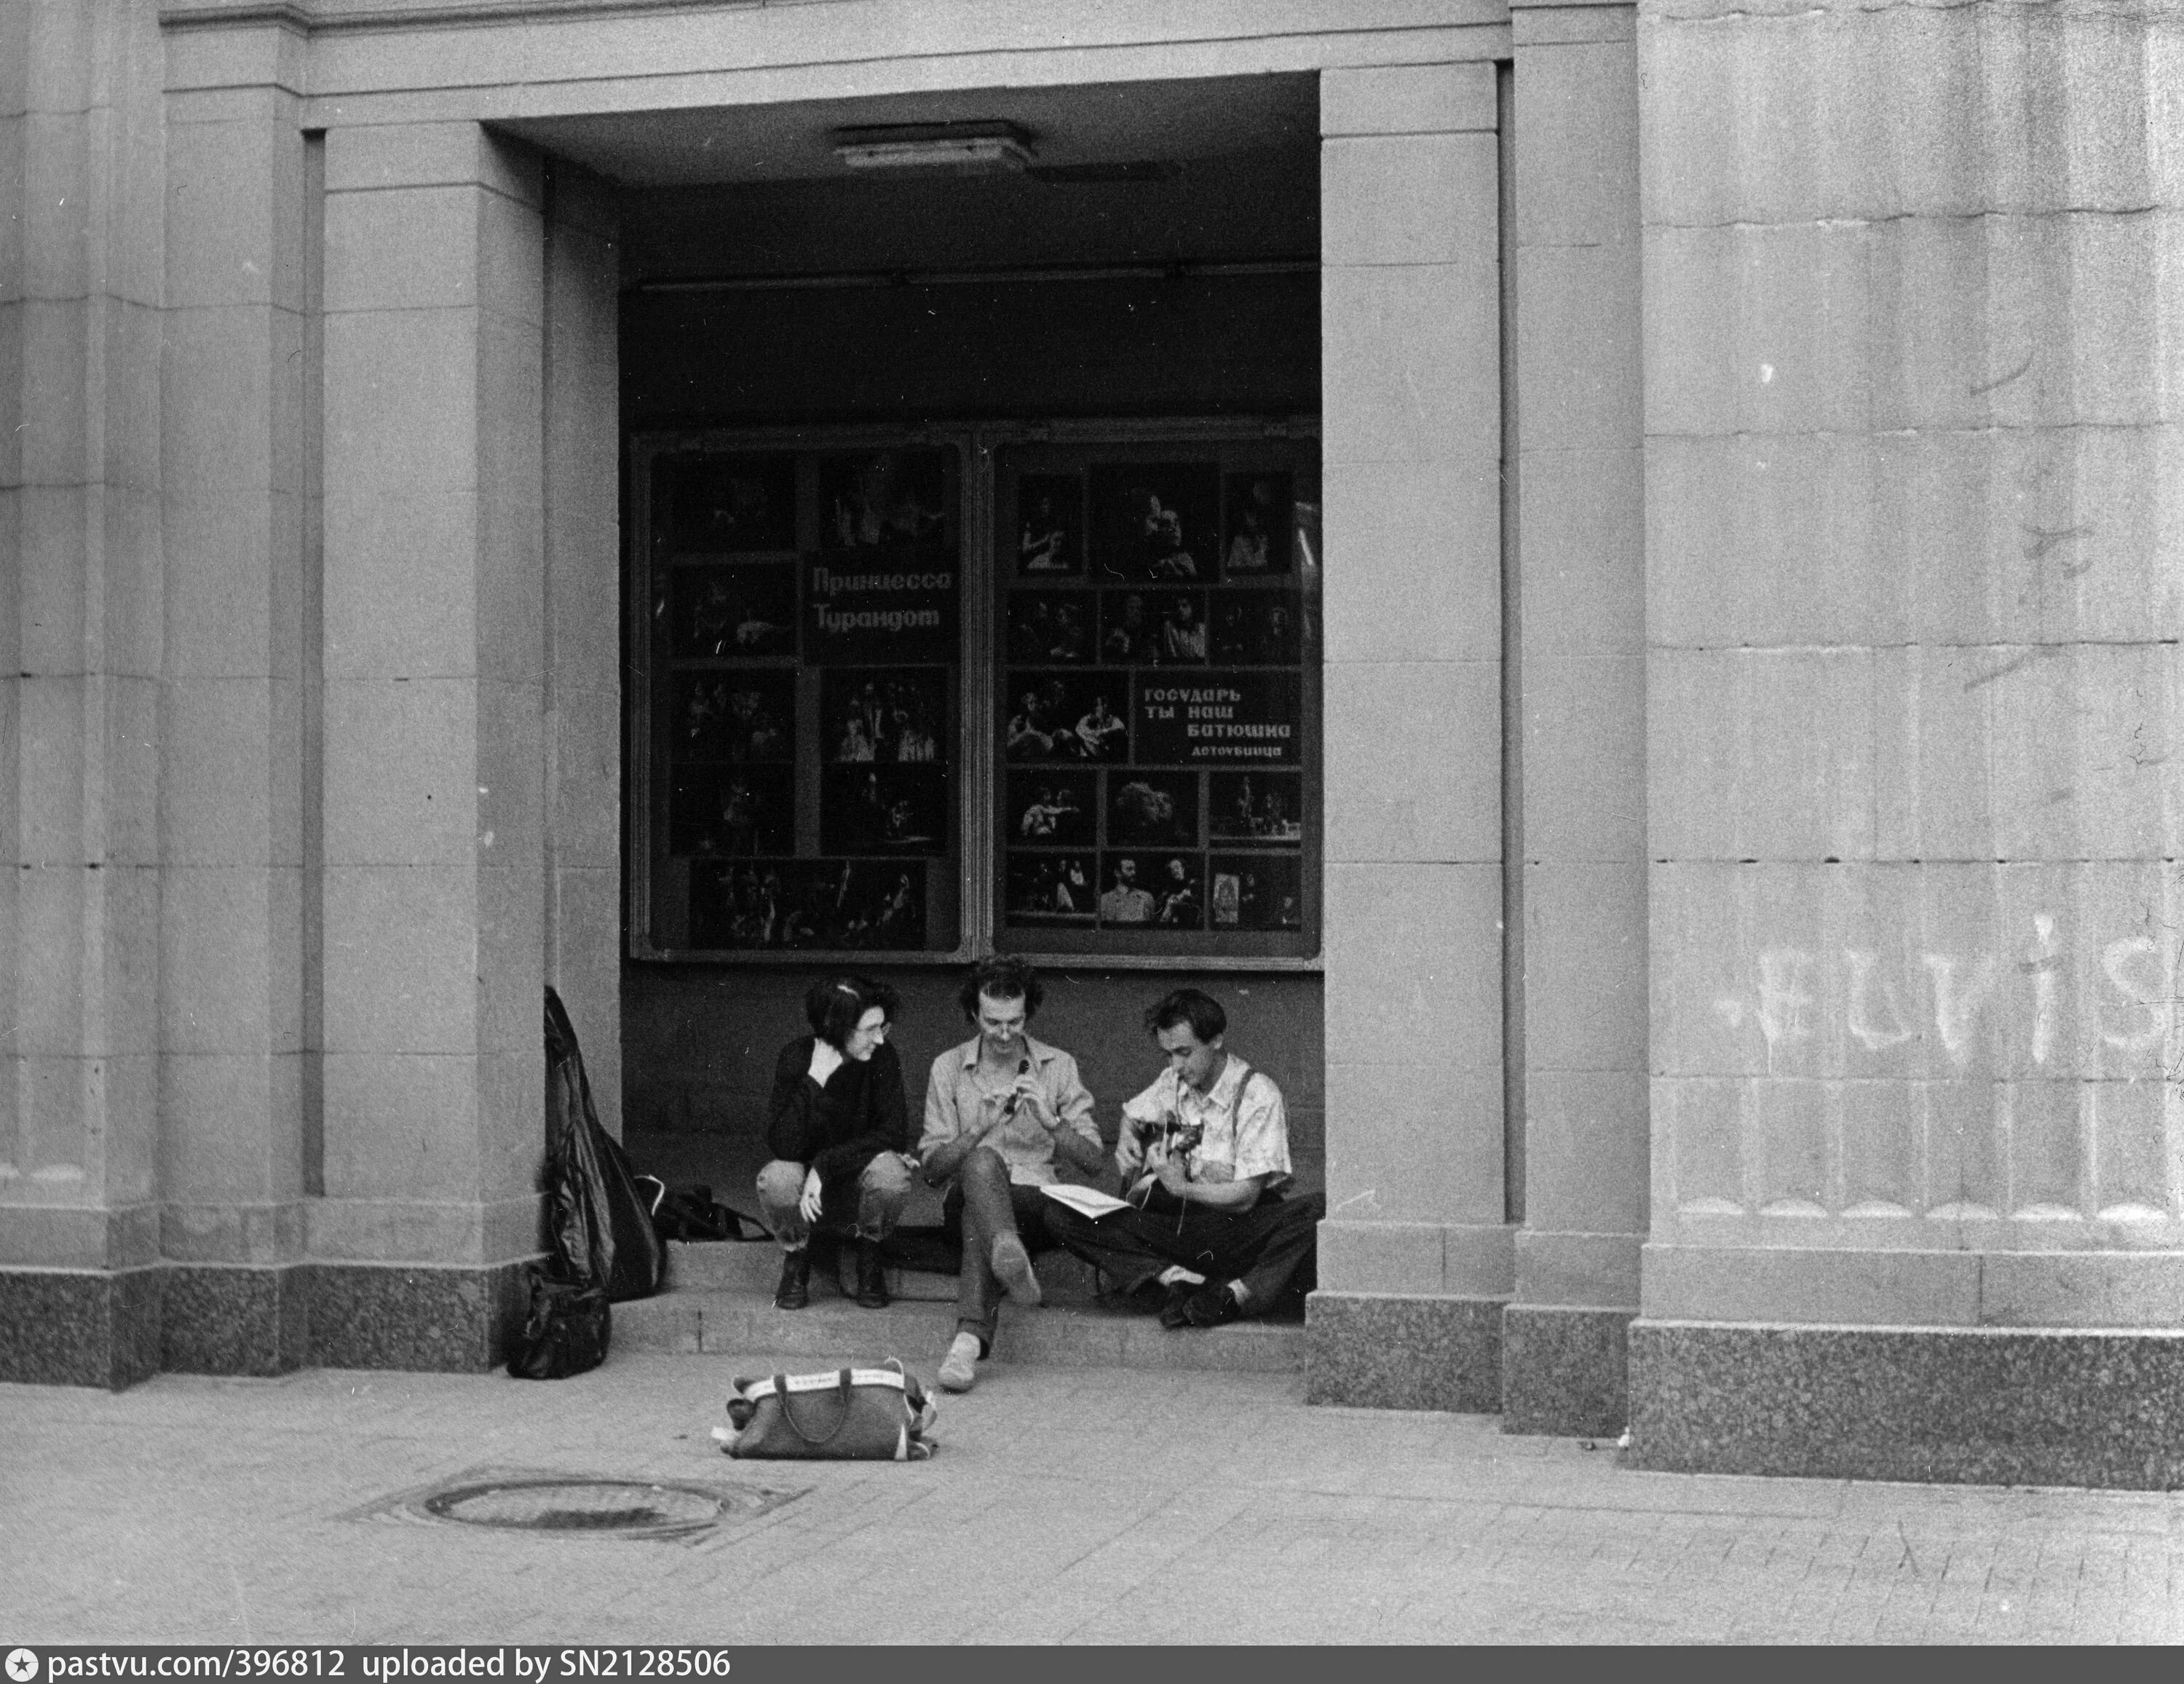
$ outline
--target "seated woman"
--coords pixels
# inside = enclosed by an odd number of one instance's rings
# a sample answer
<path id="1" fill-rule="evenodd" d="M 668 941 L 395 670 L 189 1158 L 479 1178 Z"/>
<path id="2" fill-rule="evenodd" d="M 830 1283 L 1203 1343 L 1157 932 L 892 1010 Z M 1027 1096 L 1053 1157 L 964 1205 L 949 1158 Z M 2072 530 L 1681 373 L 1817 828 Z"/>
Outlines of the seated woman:
<path id="1" fill-rule="evenodd" d="M 856 1241 L 856 1302 L 878 1308 L 889 1302 L 878 1246 L 894 1225 L 911 1188 L 915 1161 L 904 1156 L 908 1141 L 906 1099 L 900 1061 L 886 1039 L 898 1001 L 893 989 L 865 977 L 827 979 L 809 991 L 804 1005 L 812 1033 L 789 1041 L 777 1059 L 771 1100 L 767 1144 L 775 1158 L 760 1173 L 756 1186 L 765 1221 L 784 1248 L 783 1265 L 774 1302 L 779 1308 L 801 1308 L 809 1302 L 810 1244 L 814 1227 L 854 1235 Z"/>

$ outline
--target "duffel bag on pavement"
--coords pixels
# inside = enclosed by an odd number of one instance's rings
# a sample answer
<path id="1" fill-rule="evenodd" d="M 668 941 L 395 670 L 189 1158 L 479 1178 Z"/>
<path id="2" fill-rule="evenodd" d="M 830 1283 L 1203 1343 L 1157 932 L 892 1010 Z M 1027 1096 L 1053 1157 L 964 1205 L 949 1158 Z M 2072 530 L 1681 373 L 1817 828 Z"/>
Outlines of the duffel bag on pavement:
<path id="1" fill-rule="evenodd" d="M 735 1380 L 727 1404 L 730 1426 L 713 1430 L 728 1455 L 741 1458 L 917 1460 L 930 1457 L 933 1447 L 925 1436 L 938 1413 L 916 1379 L 906 1374 L 899 1360 L 890 1359 L 883 1368 L 845 1368 L 831 1372 Z"/>
<path id="2" fill-rule="evenodd" d="M 508 1359 L 507 1370 L 514 1377 L 547 1380 L 567 1377 L 599 1366 L 607 1356 L 610 1337 L 610 1306 L 604 1285 L 582 1285 L 554 1279 L 534 1266 L 528 1272 L 529 1299 L 525 1323 Z"/>

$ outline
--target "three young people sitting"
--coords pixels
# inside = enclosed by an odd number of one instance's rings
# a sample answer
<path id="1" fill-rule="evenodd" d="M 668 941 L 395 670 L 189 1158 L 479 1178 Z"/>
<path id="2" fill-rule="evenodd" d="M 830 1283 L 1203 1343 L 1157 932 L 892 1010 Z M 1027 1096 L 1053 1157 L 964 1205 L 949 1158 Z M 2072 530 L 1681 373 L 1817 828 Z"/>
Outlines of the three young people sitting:
<path id="1" fill-rule="evenodd" d="M 1044 1194 L 1065 1167 L 1091 1178 L 1110 1162 L 1073 1057 L 1028 1033 L 1045 992 L 1030 965 L 1003 955 L 973 966 L 958 995 L 975 1034 L 933 1061 L 916 1157 L 908 1156 L 900 1067 L 885 1037 L 896 1004 L 891 990 L 860 978 L 821 984 L 806 1001 L 815 1033 L 784 1047 L 777 1071 L 770 1163 L 760 1180 L 760 1202 L 786 1252 L 778 1305 L 795 1308 L 808 1302 L 808 1238 L 811 1222 L 855 1208 L 860 1303 L 888 1302 L 878 1249 L 909 1193 L 911 1166 L 947 1190 L 944 1220 L 963 1238 L 956 1334 L 939 1372 L 944 1387 L 968 1391 L 994 1340 L 1002 1296 L 1034 1306 L 1042 1301 L 1033 1254 L 1059 1245 L 1094 1264 L 1126 1296 L 1162 1291 L 1161 1322 L 1168 1328 L 1208 1327 L 1267 1310 L 1292 1282 L 1308 1282 L 1323 1196 L 1283 1194 L 1292 1174 L 1283 1098 L 1277 1083 L 1225 1047 L 1226 1012 L 1200 990 L 1176 990 L 1148 1009 L 1145 1020 L 1165 1063 L 1156 1080 L 1126 1103 L 1112 1160 L 1128 1207 L 1092 1218 Z"/>

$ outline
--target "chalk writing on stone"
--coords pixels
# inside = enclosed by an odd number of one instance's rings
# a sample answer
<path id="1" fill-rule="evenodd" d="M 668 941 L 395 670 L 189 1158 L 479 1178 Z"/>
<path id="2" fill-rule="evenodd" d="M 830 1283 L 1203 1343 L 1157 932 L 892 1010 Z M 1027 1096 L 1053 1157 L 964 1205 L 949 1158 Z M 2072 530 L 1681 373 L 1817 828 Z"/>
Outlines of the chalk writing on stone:
<path id="1" fill-rule="evenodd" d="M 2065 940 L 2053 912 L 2031 913 L 2020 940 L 1969 951 L 1850 945 L 1825 951 L 1785 943 L 1752 951 L 1746 990 L 1718 994 L 1711 1001 L 1713 1015 L 1732 1034 L 1757 1029 L 1770 1072 L 1802 1068 L 1832 1046 L 1878 1057 L 1918 1044 L 1936 1049 L 1958 1073 L 1968 1073 L 1984 1047 L 1998 1057 L 2014 1048 L 2042 1073 L 2070 1073 L 2070 1051 L 2099 1058 L 2102 1048 L 2122 1056 L 2130 1068 L 2108 1071 L 2133 1079 L 2157 1073 L 2144 1062 L 2179 1040 L 2179 937 L 2142 932 L 2104 940 Z"/>

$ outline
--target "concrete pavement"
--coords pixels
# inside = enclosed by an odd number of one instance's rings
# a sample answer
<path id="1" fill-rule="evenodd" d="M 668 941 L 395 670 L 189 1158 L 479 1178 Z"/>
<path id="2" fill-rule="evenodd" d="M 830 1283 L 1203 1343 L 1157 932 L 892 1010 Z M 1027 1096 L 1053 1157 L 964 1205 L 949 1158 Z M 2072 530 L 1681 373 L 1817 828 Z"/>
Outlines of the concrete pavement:
<path id="1" fill-rule="evenodd" d="M 731 1463 L 710 1440 L 732 1374 L 772 1372 L 773 1359 L 622 1352 L 594 1374 L 545 1385 L 489 1376 L 310 1370 L 267 1381 L 164 1375 L 124 1394 L 0 1386 L 0 1642 L 474 1642 L 1799 1641 L 2179 1641 L 2184 1495 L 1907 1486 L 1650 1474 L 1619 1469 L 1613 1447 L 1502 1435 L 1496 1418 L 1305 1408 L 1301 1375 L 994 1367 L 971 1396 L 941 1400 L 939 1455 L 923 1464 Z M 486 1465 L 805 1489 L 766 1514 L 683 1542 L 499 1531 L 355 1514 L 392 1494 Z"/>

